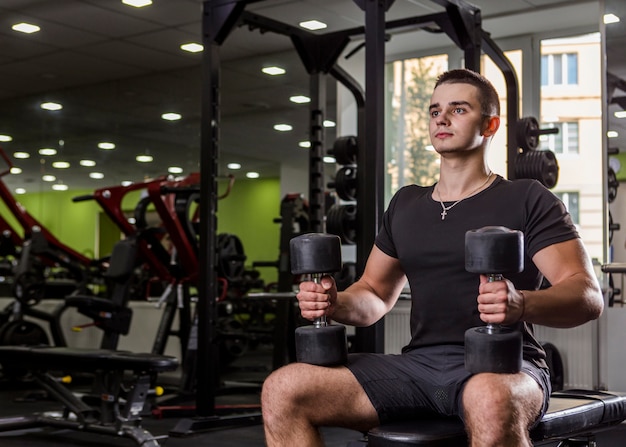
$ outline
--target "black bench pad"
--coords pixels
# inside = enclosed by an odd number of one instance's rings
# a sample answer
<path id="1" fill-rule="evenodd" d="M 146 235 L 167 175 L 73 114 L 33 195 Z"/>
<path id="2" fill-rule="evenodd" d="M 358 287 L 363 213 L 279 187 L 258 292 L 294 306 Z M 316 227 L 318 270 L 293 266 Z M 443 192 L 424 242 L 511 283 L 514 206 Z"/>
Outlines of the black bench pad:
<path id="1" fill-rule="evenodd" d="M 120 351 L 100 349 L 90 349 L 63 347 L 37 346 L 0 346 L 0 363 L 22 368 L 33 369 L 90 372 L 101 370 L 110 370 L 142 372 L 158 372 L 175 370 L 179 363 L 177 358 L 168 356 L 145 353 L 134 353 L 127 351 Z"/>
<path id="2" fill-rule="evenodd" d="M 532 441 L 555 439 L 567 439 L 568 437 L 585 435 L 609 426 L 618 424 L 626 419 L 626 394 L 614 392 L 604 392 L 588 390 L 566 390 L 552 393 L 548 412 L 541 421 L 531 432 Z M 453 417 L 436 418 L 396 422 L 382 425 L 370 431 L 368 435 L 368 447 L 388 447 L 421 446 L 439 447 L 465 445 L 467 441 L 463 424 L 460 419 Z"/>

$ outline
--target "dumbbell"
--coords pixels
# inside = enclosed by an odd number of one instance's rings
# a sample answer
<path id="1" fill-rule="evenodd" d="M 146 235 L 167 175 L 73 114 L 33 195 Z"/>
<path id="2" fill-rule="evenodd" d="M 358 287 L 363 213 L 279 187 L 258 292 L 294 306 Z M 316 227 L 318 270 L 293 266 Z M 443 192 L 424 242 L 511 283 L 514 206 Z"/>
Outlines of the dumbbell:
<path id="1" fill-rule="evenodd" d="M 522 272 L 524 265 L 523 234 L 519 231 L 500 226 L 488 226 L 480 229 L 467 231 L 465 237 L 465 267 L 468 272 L 487 275 L 489 282 L 503 280 L 503 274 Z M 489 323 L 485 326 L 468 329 L 465 333 L 465 368 L 473 374 L 485 372 L 500 373 L 516 373 L 521 370 L 522 356 L 522 336 L 520 331 L 511 328 Z"/>
<path id="2" fill-rule="evenodd" d="M 295 336 L 296 361 L 321 366 L 330 366 L 344 364 L 347 360 L 347 343 L 345 326 L 339 325 L 329 325 L 325 315 L 314 320 L 313 324 L 296 328 Z M 294 275 L 310 275 L 312 281 L 319 283 L 323 275 L 340 271 L 342 267 L 340 238 L 335 235 L 320 233 L 308 233 L 290 239 L 291 270 Z"/>

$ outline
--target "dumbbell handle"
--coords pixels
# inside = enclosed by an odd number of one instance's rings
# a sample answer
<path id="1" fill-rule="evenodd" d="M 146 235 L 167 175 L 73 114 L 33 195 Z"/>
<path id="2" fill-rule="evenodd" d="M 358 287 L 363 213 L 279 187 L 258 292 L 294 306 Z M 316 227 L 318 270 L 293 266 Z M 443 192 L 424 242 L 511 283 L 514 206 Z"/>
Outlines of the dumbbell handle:
<path id="1" fill-rule="evenodd" d="M 322 315 L 321 317 L 317 317 L 313 322 L 314 327 L 318 328 L 322 327 L 326 327 L 328 325 L 327 322 L 326 315 Z M 323 275 L 323 274 L 318 273 L 315 273 L 311 274 L 311 279 L 314 283 L 319 284 L 321 283 L 321 279 Z"/>
<path id="2" fill-rule="evenodd" d="M 488 282 L 491 282 L 500 281 L 504 279 L 503 275 L 498 273 L 499 274 L 488 274 L 487 276 L 488 278 Z M 492 323 L 487 323 L 486 328 L 487 332 L 489 333 L 493 333 L 499 330 L 499 325 Z"/>

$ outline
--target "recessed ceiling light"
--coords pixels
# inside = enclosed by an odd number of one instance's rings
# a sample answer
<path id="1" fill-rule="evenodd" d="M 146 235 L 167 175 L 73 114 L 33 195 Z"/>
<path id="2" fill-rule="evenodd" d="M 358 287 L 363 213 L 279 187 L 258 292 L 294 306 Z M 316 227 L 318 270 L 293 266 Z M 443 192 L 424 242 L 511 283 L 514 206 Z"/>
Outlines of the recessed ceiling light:
<path id="1" fill-rule="evenodd" d="M 296 95 L 289 97 L 290 101 L 299 104 L 308 103 L 312 100 L 308 97 L 303 95 Z"/>
<path id="2" fill-rule="evenodd" d="M 326 163 L 332 164 L 336 163 L 336 159 L 334 157 L 330 156 L 324 156 L 323 158 L 323 162 Z"/>
<path id="3" fill-rule="evenodd" d="M 56 161 L 52 163 L 52 167 L 59 169 L 66 169 L 70 167 L 70 163 L 69 162 L 61 161 Z"/>
<path id="4" fill-rule="evenodd" d="M 10 172 L 10 173 L 15 175 L 20 174 L 22 173 L 22 169 L 18 167 L 11 167 Z"/>
<path id="5" fill-rule="evenodd" d="M 57 150 L 52 148 L 42 148 L 37 152 L 41 155 L 48 156 L 52 156 L 57 154 Z"/>
<path id="6" fill-rule="evenodd" d="M 246 177 L 249 178 L 253 179 L 261 177 L 259 176 L 261 175 L 257 172 L 251 171 L 246 173 Z"/>
<path id="7" fill-rule="evenodd" d="M 180 174 L 183 172 L 183 168 L 175 166 L 170 166 L 172 167 L 168 167 L 168 172 L 172 174 Z"/>
<path id="8" fill-rule="evenodd" d="M 7 135 L 0 135 L 0 142 L 9 142 L 13 140 L 13 138 L 11 136 Z"/>
<path id="9" fill-rule="evenodd" d="M 617 138 L 619 135 L 617 131 L 608 131 L 607 133 L 607 137 L 610 138 Z"/>
<path id="10" fill-rule="evenodd" d="M 237 163 L 228 163 L 227 166 L 228 169 L 235 170 L 241 169 L 241 164 Z"/>
<path id="11" fill-rule="evenodd" d="M 104 174 L 99 172 L 91 172 L 90 174 L 89 172 L 89 177 L 93 179 L 102 179 L 104 178 Z"/>
<path id="12" fill-rule="evenodd" d="M 603 20 L 604 24 L 609 24 L 616 23 L 620 22 L 620 18 L 617 15 L 610 13 L 603 15 Z"/>
<path id="13" fill-rule="evenodd" d="M 13 25 L 12 28 L 13 30 L 28 34 L 34 33 L 40 31 L 40 27 L 36 25 L 23 22 Z"/>
<path id="14" fill-rule="evenodd" d="M 122 0 L 122 3 L 131 6 L 136 7 L 138 8 L 147 6 L 152 4 L 152 0 Z"/>
<path id="15" fill-rule="evenodd" d="M 274 76 L 277 75 L 281 75 L 287 73 L 285 72 L 287 71 L 282 68 L 275 66 L 268 66 L 270 67 L 266 67 L 262 68 L 262 72 L 266 74 Z"/>
<path id="16" fill-rule="evenodd" d="M 132 185 L 133 183 L 132 181 L 126 180 L 127 181 L 123 181 L 122 180 L 121 185 L 125 187 L 128 186 Z"/>
<path id="17" fill-rule="evenodd" d="M 151 162 L 153 161 L 153 157 L 149 155 L 139 155 L 137 156 L 136 157 L 136 161 L 142 163 L 146 163 Z"/>
<path id="18" fill-rule="evenodd" d="M 56 177 L 53 175 L 46 174 L 48 175 L 43 175 L 42 178 L 43 181 L 50 182 L 56 181 Z"/>
<path id="19" fill-rule="evenodd" d="M 290 125 L 286 124 L 275 124 L 273 128 L 278 131 L 284 132 L 289 131 L 290 131 L 294 128 Z"/>
<path id="20" fill-rule="evenodd" d="M 202 52 L 204 48 L 203 45 L 196 43 L 188 43 L 180 45 L 180 48 L 185 51 L 193 53 Z"/>
<path id="21" fill-rule="evenodd" d="M 170 113 L 165 113 L 161 115 L 161 118 L 165 120 L 172 121 L 180 120 L 182 117 L 183 116 L 177 113 L 169 112 Z"/>
<path id="22" fill-rule="evenodd" d="M 324 23 L 317 20 L 307 20 L 309 21 L 304 21 L 299 23 L 299 26 L 306 29 L 313 31 L 314 30 L 318 30 L 327 28 L 327 24 Z"/>
<path id="23" fill-rule="evenodd" d="M 27 191 L 23 188 L 16 188 L 15 191 L 15 193 L 19 195 L 27 193 L 25 192 Z"/>
<path id="24" fill-rule="evenodd" d="M 298 144 L 299 147 L 304 148 L 310 148 L 311 146 L 311 142 L 309 141 L 300 141 Z"/>
<path id="25" fill-rule="evenodd" d="M 41 108 L 46 110 L 53 111 L 61 110 L 63 107 L 61 104 L 53 102 L 45 102 L 40 105 Z"/>
<path id="26" fill-rule="evenodd" d="M 59 183 L 52 185 L 52 189 L 58 191 L 64 191 L 68 190 L 68 185 L 67 185 Z"/>
<path id="27" fill-rule="evenodd" d="M 116 146 L 114 143 L 108 142 L 101 142 L 99 143 L 98 144 L 98 148 L 105 150 L 112 150 L 116 148 Z"/>
<path id="28" fill-rule="evenodd" d="M 92 160 L 84 159 L 85 160 L 80 160 L 79 163 L 82 166 L 88 167 L 92 167 L 96 165 L 96 162 Z"/>
<path id="29" fill-rule="evenodd" d="M 16 152 L 12 155 L 17 159 L 26 159 L 30 158 L 30 154 L 26 152 Z"/>
<path id="30" fill-rule="evenodd" d="M 622 111 L 615 112 L 614 115 L 617 118 L 626 118 L 626 110 L 622 110 Z"/>
<path id="31" fill-rule="evenodd" d="M 330 120 L 324 120 L 323 125 L 325 127 L 335 127 L 336 125 L 336 123 L 334 121 Z"/>

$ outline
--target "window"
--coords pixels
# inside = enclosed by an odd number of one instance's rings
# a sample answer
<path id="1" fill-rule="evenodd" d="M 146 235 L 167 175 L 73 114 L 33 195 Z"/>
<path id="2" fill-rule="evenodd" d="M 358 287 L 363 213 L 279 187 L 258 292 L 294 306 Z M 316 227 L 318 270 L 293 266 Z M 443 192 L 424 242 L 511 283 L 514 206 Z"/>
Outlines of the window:
<path id="1" fill-rule="evenodd" d="M 541 58 L 541 86 L 568 85 L 574 85 L 578 84 L 578 57 L 577 53 L 557 53 L 553 54 L 544 54 Z"/>
<path id="2" fill-rule="evenodd" d="M 558 129 L 558 133 L 554 134 L 549 134 L 540 136 L 540 149 L 553 151 L 556 154 L 579 154 L 579 127 L 578 122 L 554 122 L 552 123 L 544 123 L 540 128 L 554 128 Z"/>
<path id="3" fill-rule="evenodd" d="M 574 224 L 579 225 L 580 221 L 579 200 L 579 192 L 555 192 L 555 195 L 561 199 L 565 205 L 571 216 Z"/>

